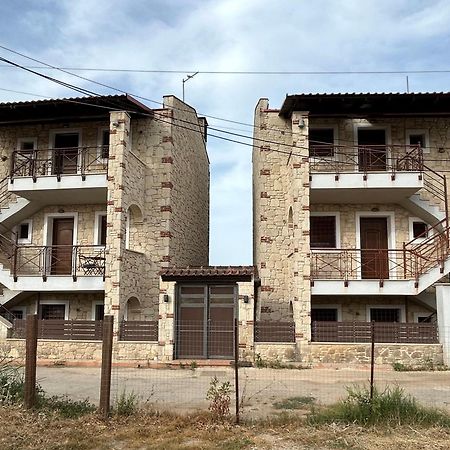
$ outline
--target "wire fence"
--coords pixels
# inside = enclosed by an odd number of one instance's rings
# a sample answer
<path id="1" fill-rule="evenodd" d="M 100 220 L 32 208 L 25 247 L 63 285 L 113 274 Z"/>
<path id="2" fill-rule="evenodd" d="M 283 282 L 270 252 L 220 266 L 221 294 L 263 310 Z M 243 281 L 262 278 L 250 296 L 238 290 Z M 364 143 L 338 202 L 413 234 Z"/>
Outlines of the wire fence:
<path id="1" fill-rule="evenodd" d="M 239 336 L 240 323 L 236 320 L 208 322 L 189 320 L 173 322 L 175 339 L 165 342 L 163 330 L 158 330 L 156 321 L 129 321 L 117 324 L 117 341 L 114 337 L 112 316 L 106 316 L 102 323 L 102 341 L 72 341 L 70 346 L 95 346 L 97 358 L 102 361 L 102 367 L 41 367 L 43 348 L 50 342 L 55 353 L 62 341 L 41 339 L 39 322 L 29 316 L 25 327 L 27 360 L 25 366 L 27 385 L 26 405 L 33 405 L 33 370 L 37 376 L 37 383 L 51 394 L 67 395 L 77 401 L 87 397 L 97 405 L 106 417 L 112 406 L 137 405 L 159 411 L 182 413 L 211 410 L 217 401 L 222 402 L 237 421 L 241 418 L 252 420 L 277 414 L 283 411 L 305 413 L 313 406 L 329 405 L 345 398 L 349 389 L 364 388 L 370 395 L 388 388 L 398 387 L 424 405 L 450 410 L 450 370 L 444 363 L 444 350 L 435 331 L 435 324 L 423 324 L 424 328 L 414 328 L 413 342 L 391 342 L 395 324 L 365 323 L 364 339 L 357 333 L 349 334 L 347 328 L 345 341 L 301 341 L 290 323 L 254 323 L 255 337 L 251 351 L 245 348 Z M 450 329 L 439 330 L 441 339 L 450 335 Z M 423 342 L 418 334 L 421 329 L 425 337 Z M 400 331 L 406 324 L 397 324 Z"/>

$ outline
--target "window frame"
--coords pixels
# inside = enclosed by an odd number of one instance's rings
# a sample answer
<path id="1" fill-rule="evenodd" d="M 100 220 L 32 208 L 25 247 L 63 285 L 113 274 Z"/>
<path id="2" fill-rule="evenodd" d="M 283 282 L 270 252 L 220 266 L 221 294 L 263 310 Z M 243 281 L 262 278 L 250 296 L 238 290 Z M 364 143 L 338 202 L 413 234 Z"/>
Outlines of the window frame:
<path id="1" fill-rule="evenodd" d="M 410 141 L 410 137 L 413 135 L 423 135 L 426 141 L 421 143 L 421 146 L 423 153 L 430 153 L 430 145 L 429 130 L 427 129 L 407 129 L 405 133 L 405 139 L 406 145 L 407 147 L 411 147 Z"/>
<path id="2" fill-rule="evenodd" d="M 418 243 L 423 242 L 427 239 L 432 236 L 433 232 L 431 229 L 431 225 L 427 223 L 421 219 L 417 217 L 409 217 L 409 235 L 410 241 L 414 240 Z M 414 223 L 417 222 L 424 223 L 428 228 L 427 234 L 425 237 L 419 238 L 420 237 L 416 238 L 414 236 Z"/>
<path id="3" fill-rule="evenodd" d="M 105 132 L 108 132 L 109 136 L 110 134 L 110 128 L 108 127 L 101 127 L 98 129 L 97 142 L 97 157 L 99 161 L 99 162 L 106 163 L 109 159 L 109 154 L 110 138 L 108 141 L 108 157 L 105 158 L 103 154 L 103 148 L 105 147 L 103 143 L 103 137 Z"/>
<path id="4" fill-rule="evenodd" d="M 314 309 L 332 309 L 337 311 L 336 318 L 337 316 L 336 322 L 342 322 L 342 305 L 336 304 L 315 304 L 311 306 L 311 311 Z M 311 318 L 311 324 L 312 322 L 312 316 Z"/>
<path id="5" fill-rule="evenodd" d="M 104 245 L 102 244 L 101 243 L 101 225 L 102 221 L 101 217 L 107 217 L 107 211 L 96 211 L 95 213 L 94 226 L 94 245 Z M 106 247 L 106 242 L 105 245 Z"/>
<path id="6" fill-rule="evenodd" d="M 65 300 L 41 300 L 38 305 L 38 316 L 40 320 L 44 320 L 42 318 L 42 311 L 40 307 L 43 305 L 64 305 L 64 320 L 69 320 L 69 301 Z M 46 319 L 49 320 L 53 320 L 51 319 Z"/>
<path id="7" fill-rule="evenodd" d="M 32 242 L 32 219 L 26 219 L 28 220 L 24 220 L 21 222 L 15 227 L 16 229 L 15 231 L 17 235 L 17 243 L 20 244 L 31 244 Z M 28 234 L 27 238 L 20 238 L 20 226 L 24 224 L 28 224 Z"/>
<path id="8" fill-rule="evenodd" d="M 399 315 L 400 321 L 398 322 L 391 322 L 394 323 L 405 323 L 406 321 L 406 310 L 404 305 L 366 305 L 366 316 L 367 322 L 371 322 L 371 310 L 374 309 L 395 309 L 400 311 Z"/>
<path id="9" fill-rule="evenodd" d="M 310 212 L 310 225 L 309 223 L 310 231 L 310 237 L 309 242 L 310 250 L 314 252 L 321 252 L 339 251 L 341 246 L 341 241 L 340 218 L 340 212 L 334 211 L 332 212 Z M 329 216 L 335 216 L 335 247 L 311 247 L 311 217 L 326 217 Z"/>
<path id="10" fill-rule="evenodd" d="M 336 152 L 336 148 L 338 145 L 338 126 L 334 124 L 335 125 L 325 125 L 327 124 L 320 125 L 316 125 L 312 126 L 310 123 L 308 131 L 308 150 L 309 158 L 314 161 L 327 160 L 334 160 L 338 159 L 338 153 Z M 333 143 L 330 145 L 333 145 L 333 156 L 317 156 L 311 155 L 310 150 L 310 144 L 309 137 L 311 129 L 333 129 Z"/>
<path id="11" fill-rule="evenodd" d="M 98 300 L 94 300 L 92 303 L 91 319 L 94 320 L 98 320 L 100 319 L 96 319 L 96 310 L 97 306 L 102 305 L 104 308 L 105 304 L 104 301 Z"/>

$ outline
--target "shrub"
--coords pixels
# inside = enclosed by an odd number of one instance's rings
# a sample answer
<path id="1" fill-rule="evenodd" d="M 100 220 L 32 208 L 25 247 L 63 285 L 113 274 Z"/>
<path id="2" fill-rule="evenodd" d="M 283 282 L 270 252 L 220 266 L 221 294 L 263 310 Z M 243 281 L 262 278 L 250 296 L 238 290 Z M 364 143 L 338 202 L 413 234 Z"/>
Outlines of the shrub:
<path id="1" fill-rule="evenodd" d="M 370 391 L 368 387 L 355 386 L 347 388 L 348 395 L 346 399 L 321 410 L 314 410 L 309 417 L 309 422 L 313 424 L 330 423 L 338 423 L 366 425 L 387 425 L 391 426 L 402 425 L 438 425 L 450 427 L 450 416 L 445 412 L 432 408 L 428 408 L 418 404 L 412 396 L 405 394 L 404 390 L 398 387 L 388 387 L 383 391 L 374 389 L 372 401 L 370 397 Z"/>
<path id="2" fill-rule="evenodd" d="M 118 416 L 130 416 L 136 413 L 138 406 L 138 397 L 133 391 L 127 394 L 125 389 L 119 396 L 116 400 L 115 405 L 113 409 Z"/>
<path id="3" fill-rule="evenodd" d="M 226 418 L 230 413 L 230 409 L 231 399 L 230 395 L 231 387 L 230 382 L 226 382 L 220 383 L 217 377 L 213 377 L 210 384 L 206 397 L 210 402 L 209 410 L 216 419 L 222 420 Z"/>
<path id="4" fill-rule="evenodd" d="M 282 400 L 273 404 L 274 409 L 294 410 L 297 409 L 302 409 L 306 406 L 313 405 L 316 399 L 311 396 L 301 396 L 299 397 L 293 397 Z"/>
<path id="5" fill-rule="evenodd" d="M 97 409 L 94 405 L 90 403 L 88 399 L 77 401 L 70 399 L 67 395 L 61 396 L 54 395 L 50 397 L 38 386 L 36 404 L 36 408 L 42 411 L 56 412 L 64 418 L 78 418 L 86 414 L 92 413 Z"/>

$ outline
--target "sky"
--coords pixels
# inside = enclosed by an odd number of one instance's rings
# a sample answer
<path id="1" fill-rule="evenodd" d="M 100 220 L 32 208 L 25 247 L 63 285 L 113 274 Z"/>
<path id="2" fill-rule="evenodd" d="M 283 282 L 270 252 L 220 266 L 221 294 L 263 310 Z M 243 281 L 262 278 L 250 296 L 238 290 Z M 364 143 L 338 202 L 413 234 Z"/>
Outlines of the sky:
<path id="1" fill-rule="evenodd" d="M 176 74 L 76 71 L 78 75 L 160 102 L 163 95 L 182 96 L 182 78 L 197 71 L 399 71 L 450 70 L 450 2 L 446 0 L 277 0 L 3 0 L 0 21 L 0 44 L 58 67 L 169 70 L 182 71 Z M 236 121 L 240 124 L 209 118 L 210 126 L 251 136 L 254 108 L 259 98 L 268 97 L 272 108 L 279 108 L 287 94 L 338 92 L 406 92 L 406 74 L 321 75 L 239 75 L 199 73 L 185 84 L 185 98 L 200 114 Z M 211 163 L 210 265 L 252 265 L 251 147 L 209 138 L 208 151 Z M 75 92 L 17 69 L 0 66 L 0 101 L 19 101 L 36 99 L 75 96 Z M 409 73 L 410 92 L 450 91 L 450 73 L 415 74 Z M 40 70 L 57 78 L 102 94 L 118 93 L 60 72 Z M 0 49 L 0 55 L 22 64 L 31 62 Z M 4 89 L 26 92 L 32 95 L 9 92 Z M 157 103 L 146 101 L 150 107 L 158 107 Z"/>

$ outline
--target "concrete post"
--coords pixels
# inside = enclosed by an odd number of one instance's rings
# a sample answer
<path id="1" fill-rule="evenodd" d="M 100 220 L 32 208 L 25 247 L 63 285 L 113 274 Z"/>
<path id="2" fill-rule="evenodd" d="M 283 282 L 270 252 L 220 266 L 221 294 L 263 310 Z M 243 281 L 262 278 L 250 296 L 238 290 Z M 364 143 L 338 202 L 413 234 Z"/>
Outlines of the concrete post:
<path id="1" fill-rule="evenodd" d="M 436 285 L 436 295 L 437 317 L 439 340 L 443 347 L 443 352 L 444 364 L 450 364 L 450 283 Z"/>

